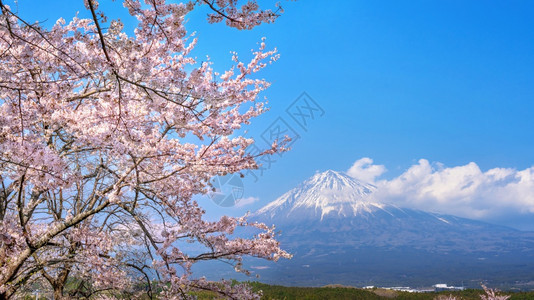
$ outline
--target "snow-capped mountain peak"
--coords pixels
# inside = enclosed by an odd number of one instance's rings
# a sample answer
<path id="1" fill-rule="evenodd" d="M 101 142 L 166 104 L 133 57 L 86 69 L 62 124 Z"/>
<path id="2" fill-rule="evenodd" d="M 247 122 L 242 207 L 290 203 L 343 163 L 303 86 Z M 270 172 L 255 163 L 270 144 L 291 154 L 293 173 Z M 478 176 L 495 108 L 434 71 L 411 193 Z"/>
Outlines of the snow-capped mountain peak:
<path id="1" fill-rule="evenodd" d="M 262 215 L 269 218 L 281 217 L 285 217 L 293 219 L 310 218 L 317 218 L 322 219 L 327 216 L 354 216 L 362 212 L 370 212 L 383 207 L 383 205 L 378 203 L 372 203 L 368 197 L 377 189 L 374 185 L 361 182 L 343 173 L 331 170 L 316 174 L 302 183 L 297 187 L 289 191 L 274 201 L 257 211 L 256 215 Z"/>
<path id="2" fill-rule="evenodd" d="M 487 270 L 507 269 L 505 277 L 500 273 L 493 277 L 501 283 L 502 278 L 508 278 L 514 282 L 527 282 L 532 280 L 532 270 L 534 266 L 534 232 L 524 232 L 472 220 L 407 208 L 402 208 L 389 204 L 373 202 L 375 188 L 372 184 L 363 183 L 343 173 L 332 171 L 326 171 L 315 175 L 261 209 L 252 216 L 252 220 L 274 225 L 282 233 L 279 238 L 280 246 L 295 255 L 290 262 L 277 262 L 278 266 L 259 274 L 277 283 L 295 283 L 297 279 L 304 285 L 323 283 L 342 283 L 352 285 L 359 280 L 361 286 L 374 282 L 394 282 L 400 278 L 399 274 L 409 274 L 410 283 L 416 276 L 422 286 L 448 278 L 457 281 L 460 273 L 466 281 L 477 282 L 492 272 Z"/>

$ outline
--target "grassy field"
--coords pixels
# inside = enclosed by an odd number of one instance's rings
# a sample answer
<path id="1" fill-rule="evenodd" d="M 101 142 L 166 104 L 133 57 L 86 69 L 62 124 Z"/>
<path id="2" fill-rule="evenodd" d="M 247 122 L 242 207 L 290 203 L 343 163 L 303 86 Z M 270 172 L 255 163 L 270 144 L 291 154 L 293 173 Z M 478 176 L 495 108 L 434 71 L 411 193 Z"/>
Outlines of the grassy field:
<path id="1" fill-rule="evenodd" d="M 251 282 L 254 290 L 263 290 L 263 295 L 262 299 L 277 299 L 281 300 L 302 299 L 359 299 L 433 299 L 453 295 L 459 299 L 472 300 L 476 299 L 480 300 L 480 294 L 484 294 L 484 290 L 467 290 L 455 292 L 409 293 L 383 289 L 376 289 L 368 290 L 346 287 L 319 287 L 315 288 L 307 287 L 288 287 Z M 511 295 L 511 300 L 519 300 L 534 299 L 534 292 L 518 292 L 516 293 L 509 292 L 501 294 Z"/>
<path id="2" fill-rule="evenodd" d="M 373 289 L 367 289 L 339 286 L 313 287 L 290 287 L 275 285 L 270 285 L 257 282 L 247 282 L 256 291 L 263 291 L 263 300 L 290 300 L 297 299 L 312 300 L 319 299 L 323 300 L 328 299 L 342 300 L 355 299 L 396 299 L 400 300 L 407 299 L 429 299 L 441 299 L 445 300 L 450 294 L 457 299 L 472 300 L 481 300 L 480 295 L 484 294 L 483 289 L 468 289 L 463 291 L 447 292 L 441 292 L 413 293 L 396 291 L 388 289 L 377 288 Z M 525 300 L 530 299 L 534 300 L 534 291 L 529 292 L 500 292 L 499 295 L 511 295 L 510 300 Z M 200 300 L 220 299 L 217 294 L 210 292 L 203 291 L 191 293 Z M 35 300 L 35 292 L 27 293 L 22 299 L 29 300 Z M 114 294 L 120 299 L 129 299 L 128 296 Z M 45 295 L 41 294 L 38 300 L 50 298 Z M 156 299 L 158 299 L 158 293 L 156 290 Z M 147 297 L 140 299 L 149 299 Z"/>

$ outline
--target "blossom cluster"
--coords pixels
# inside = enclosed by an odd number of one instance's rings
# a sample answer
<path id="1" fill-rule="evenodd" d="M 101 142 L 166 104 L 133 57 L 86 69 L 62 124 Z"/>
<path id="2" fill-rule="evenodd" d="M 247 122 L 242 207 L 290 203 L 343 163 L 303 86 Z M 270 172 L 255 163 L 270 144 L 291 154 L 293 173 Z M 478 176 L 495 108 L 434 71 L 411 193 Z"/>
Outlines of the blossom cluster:
<path id="1" fill-rule="evenodd" d="M 280 249 L 273 228 L 249 223 L 243 218 L 224 217 L 216 222 L 204 221 L 204 210 L 191 197 L 208 192 L 212 176 L 257 168 L 256 158 L 285 150 L 283 141 L 274 143 L 270 149 L 252 156 L 244 150 L 255 141 L 238 135 L 241 128 L 266 110 L 257 96 L 270 85 L 255 74 L 278 58 L 276 49 L 267 50 L 264 39 L 249 62 L 243 62 L 234 54 L 235 65 L 224 73 L 215 72 L 211 63 L 197 63 L 191 52 L 197 41 L 184 28 L 184 16 L 193 9 L 205 7 L 210 9 L 209 22 L 217 22 L 226 19 L 229 26 L 245 29 L 273 21 L 281 11 L 261 10 L 254 0 L 239 7 L 236 1 L 199 1 L 182 4 L 169 3 L 164 0 L 125 0 L 122 4 L 138 23 L 133 36 L 126 35 L 121 20 L 109 21 L 96 0 L 85 0 L 84 4 L 93 18 L 60 19 L 49 29 L 27 22 L 0 1 L 0 151 L 0 297 L 11 297 L 23 285 L 37 277 L 45 278 L 58 297 L 62 297 L 67 278 L 91 281 L 82 291 L 96 292 L 109 289 L 125 290 L 137 277 L 147 281 L 155 274 L 161 277 L 168 297 L 187 297 L 189 289 L 211 289 L 229 297 L 257 297 L 244 287 L 192 278 L 191 265 L 200 260 L 214 259 L 232 262 L 240 269 L 241 256 L 248 255 L 274 260 L 290 255 Z M 204 246 L 205 252 L 191 255 L 178 246 L 183 240 Z M 255 227 L 260 232 L 250 238 L 231 236 L 236 227 Z"/>

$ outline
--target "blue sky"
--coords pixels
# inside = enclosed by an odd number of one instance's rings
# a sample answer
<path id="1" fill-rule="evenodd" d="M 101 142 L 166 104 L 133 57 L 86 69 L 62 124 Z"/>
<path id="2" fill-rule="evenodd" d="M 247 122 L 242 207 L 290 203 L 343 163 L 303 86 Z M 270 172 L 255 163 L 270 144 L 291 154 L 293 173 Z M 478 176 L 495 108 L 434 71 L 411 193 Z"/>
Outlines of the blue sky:
<path id="1" fill-rule="evenodd" d="M 519 172 L 534 166 L 534 22 L 532 16 L 534 1 L 323 1 L 301 0 L 296 2 L 282 1 L 286 11 L 276 23 L 261 26 L 251 31 L 239 31 L 220 24 L 210 25 L 205 20 L 206 11 L 198 10 L 189 15 L 188 30 L 197 31 L 198 45 L 194 53 L 200 60 L 209 53 L 215 69 L 223 70 L 231 63 L 229 51 L 235 51 L 245 56 L 265 35 L 268 47 L 278 47 L 281 59 L 259 74 L 273 83 L 265 94 L 272 110 L 252 123 L 250 134 L 258 138 L 278 118 L 285 120 L 300 136 L 292 150 L 276 160 L 255 183 L 250 176 L 244 180 L 245 198 L 256 200 L 253 204 L 238 208 L 224 208 L 212 204 L 209 199 L 202 200 L 211 216 L 223 214 L 239 214 L 262 207 L 316 172 L 330 169 L 346 171 L 358 160 L 364 157 L 372 158 L 374 165 L 384 165 L 386 170 L 375 180 L 395 180 L 425 159 L 439 171 L 465 166 L 472 162 L 480 169 L 482 181 L 488 177 L 487 171 L 498 167 Z M 84 10 L 82 1 L 35 1 L 19 0 L 19 12 L 28 19 L 49 20 L 50 25 L 60 16 L 68 19 L 78 10 Z M 324 114 L 310 121 L 304 131 L 285 111 L 304 91 L 324 110 Z M 501 215 L 471 216 L 523 228 L 534 229 L 533 213 L 518 209 L 502 210 Z M 516 207 L 530 208 L 532 195 L 529 181 L 512 201 Z M 493 205 L 499 198 L 465 204 L 502 208 L 504 204 Z M 425 205 L 424 199 L 417 204 L 424 209 L 441 210 L 440 201 L 428 200 L 437 205 Z M 460 207 L 457 214 L 469 217 L 471 210 Z M 119 8 L 121 4 L 113 3 L 109 9 Z M 522 174 L 521 180 L 529 180 L 528 175 Z M 450 212 L 451 208 L 443 208 L 443 212 Z"/>

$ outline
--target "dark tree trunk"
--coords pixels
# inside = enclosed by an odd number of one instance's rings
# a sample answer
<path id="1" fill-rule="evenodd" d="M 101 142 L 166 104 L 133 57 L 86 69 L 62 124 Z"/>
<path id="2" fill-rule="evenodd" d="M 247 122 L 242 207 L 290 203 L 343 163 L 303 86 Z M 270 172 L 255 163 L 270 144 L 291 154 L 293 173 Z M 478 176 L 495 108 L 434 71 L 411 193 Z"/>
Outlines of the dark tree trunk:
<path id="1" fill-rule="evenodd" d="M 55 286 L 54 289 L 54 300 L 62 300 L 64 299 L 63 294 L 63 287 L 61 286 Z"/>

